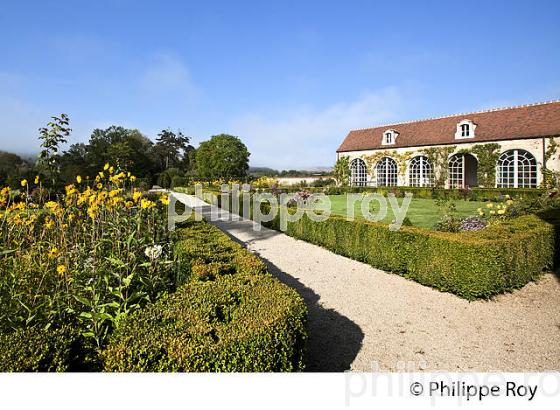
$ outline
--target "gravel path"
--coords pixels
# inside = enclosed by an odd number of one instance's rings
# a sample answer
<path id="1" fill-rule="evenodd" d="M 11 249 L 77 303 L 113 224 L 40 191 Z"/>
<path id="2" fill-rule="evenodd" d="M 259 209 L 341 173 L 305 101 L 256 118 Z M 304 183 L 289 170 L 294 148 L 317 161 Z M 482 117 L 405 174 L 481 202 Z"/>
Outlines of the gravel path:
<path id="1" fill-rule="evenodd" d="M 274 275 L 297 290 L 305 300 L 309 309 L 309 349 L 307 369 L 313 371 L 373 370 L 388 371 L 404 370 L 409 371 L 556 371 L 560 370 L 560 277 L 548 273 L 537 283 L 531 283 L 513 293 L 499 296 L 490 301 L 469 302 L 451 294 L 437 291 L 414 282 L 333 253 L 322 248 L 265 228 L 258 232 L 253 230 L 253 221 L 231 221 L 230 213 L 221 212 L 230 220 L 212 222 L 265 261 Z M 194 205 L 202 203 L 196 197 L 175 193 L 184 202 Z M 210 221 L 210 205 L 201 209 L 204 216 Z"/>

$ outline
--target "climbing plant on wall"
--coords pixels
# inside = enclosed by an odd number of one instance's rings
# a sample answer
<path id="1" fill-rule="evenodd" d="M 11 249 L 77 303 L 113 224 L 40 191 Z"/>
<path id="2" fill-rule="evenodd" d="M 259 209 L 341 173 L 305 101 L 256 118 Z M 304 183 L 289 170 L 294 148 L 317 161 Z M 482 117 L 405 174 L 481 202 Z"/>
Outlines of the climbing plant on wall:
<path id="1" fill-rule="evenodd" d="M 541 166 L 541 171 L 543 176 L 543 180 L 542 184 L 544 188 L 558 187 L 560 180 L 560 173 L 547 168 L 546 163 L 550 160 L 554 158 L 558 153 L 559 145 L 555 139 L 560 136 L 556 136 L 554 137 L 549 137 L 547 146 L 544 155 L 544 160 Z"/>
<path id="2" fill-rule="evenodd" d="M 404 152 L 400 153 L 395 150 L 387 151 L 379 152 L 369 155 L 365 155 L 361 157 L 366 163 L 369 174 L 372 174 L 377 163 L 381 159 L 385 157 L 389 157 L 393 159 L 397 163 L 398 169 L 398 175 L 402 177 L 406 174 L 407 164 L 408 160 L 412 157 L 413 153 L 409 151 Z"/>
<path id="3" fill-rule="evenodd" d="M 444 187 L 448 176 L 448 159 L 450 155 L 454 153 L 456 146 L 445 146 L 443 147 L 434 147 L 426 148 L 421 151 L 424 156 L 426 156 L 429 162 L 432 166 L 434 170 L 434 182 L 436 187 Z"/>
<path id="4" fill-rule="evenodd" d="M 350 175 L 350 165 L 348 156 L 341 156 L 336 162 L 333 169 L 333 175 L 335 179 L 338 186 L 347 186 L 349 181 Z"/>
<path id="5" fill-rule="evenodd" d="M 478 185 L 484 187 L 494 187 L 496 174 L 496 164 L 500 154 L 500 145 L 496 143 L 487 143 L 489 144 L 476 145 L 466 152 L 476 155 L 478 161 L 477 172 Z"/>

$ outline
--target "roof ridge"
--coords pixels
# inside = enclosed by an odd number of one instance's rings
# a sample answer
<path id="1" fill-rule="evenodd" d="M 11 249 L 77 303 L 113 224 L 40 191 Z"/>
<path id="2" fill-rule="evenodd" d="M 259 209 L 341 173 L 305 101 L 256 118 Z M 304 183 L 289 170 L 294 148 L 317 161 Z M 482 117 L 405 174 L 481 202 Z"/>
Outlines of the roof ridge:
<path id="1" fill-rule="evenodd" d="M 382 124 L 377 125 L 369 127 L 351 129 L 350 132 L 355 131 L 359 131 L 366 130 L 383 127 L 388 127 L 401 125 L 427 121 L 434 120 L 449 118 L 459 116 L 486 113 L 514 109 L 529 107 L 548 104 L 556 103 L 560 103 L 560 99 L 547 101 L 534 103 L 532 103 L 514 106 L 502 107 L 489 109 L 470 112 L 458 113 L 454 114 L 435 117 L 430 117 L 422 119 L 418 119 L 394 123 Z"/>

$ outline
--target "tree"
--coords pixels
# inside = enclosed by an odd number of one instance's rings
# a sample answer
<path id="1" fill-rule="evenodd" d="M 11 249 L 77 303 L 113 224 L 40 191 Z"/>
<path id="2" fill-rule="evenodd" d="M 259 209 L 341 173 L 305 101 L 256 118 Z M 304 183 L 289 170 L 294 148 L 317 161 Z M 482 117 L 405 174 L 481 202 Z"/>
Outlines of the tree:
<path id="1" fill-rule="evenodd" d="M 139 177 L 150 177 L 156 172 L 156 166 L 152 151 L 153 143 L 139 131 L 135 129 L 128 129 L 118 126 L 112 126 L 104 130 L 98 128 L 93 131 L 88 144 L 74 144 L 64 154 L 63 159 L 64 167 L 70 170 L 74 170 L 82 176 L 94 176 L 107 163 L 128 171 Z M 65 172 L 67 182 L 68 178 L 69 173 Z"/>
<path id="2" fill-rule="evenodd" d="M 19 179 L 28 178 L 31 174 L 32 166 L 18 155 L 13 153 L 0 151 L 0 186 L 9 185 L 19 185 Z"/>
<path id="3" fill-rule="evenodd" d="M 208 141 L 202 142 L 196 152 L 196 166 L 199 177 L 208 178 L 230 178 L 246 176 L 249 165 L 249 158 L 250 154 L 245 146 L 238 137 L 225 134 L 219 134 L 211 137 Z"/>
<path id="4" fill-rule="evenodd" d="M 350 176 L 349 159 L 347 156 L 341 156 L 336 162 L 333 169 L 333 174 L 336 181 L 337 185 L 344 186 L 348 185 Z"/>
<path id="5" fill-rule="evenodd" d="M 60 174 L 60 160 L 59 149 L 60 145 L 66 143 L 71 131 L 69 127 L 69 117 L 64 113 L 59 117 L 51 117 L 52 121 L 47 124 L 47 126 L 39 129 L 42 151 L 40 152 L 37 164 L 39 170 L 55 185 Z"/>
<path id="6" fill-rule="evenodd" d="M 166 130 L 162 130 L 159 134 L 153 149 L 156 156 L 160 161 L 160 165 L 162 169 L 167 169 L 171 166 L 177 166 L 189 150 L 194 148 L 189 145 L 190 138 L 186 136 L 179 130 L 176 134 L 169 129 Z"/>

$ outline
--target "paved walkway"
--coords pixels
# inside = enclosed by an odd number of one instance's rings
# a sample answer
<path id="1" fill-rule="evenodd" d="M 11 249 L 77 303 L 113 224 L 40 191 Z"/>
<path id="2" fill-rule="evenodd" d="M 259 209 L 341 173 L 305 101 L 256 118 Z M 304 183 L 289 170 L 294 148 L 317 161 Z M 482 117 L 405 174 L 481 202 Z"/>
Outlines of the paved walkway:
<path id="1" fill-rule="evenodd" d="M 308 370 L 315 371 L 371 370 L 392 371 L 400 370 L 415 371 L 531 371 L 560 370 L 560 278 L 548 273 L 537 283 L 531 283 L 511 294 L 502 295 L 490 301 L 470 302 L 448 293 L 443 293 L 417 283 L 335 254 L 327 250 L 269 229 L 253 230 L 254 223 L 250 221 L 231 221 L 231 215 L 221 211 L 229 220 L 211 222 L 258 255 L 267 263 L 271 272 L 282 281 L 297 290 L 305 300 L 309 309 L 309 339 Z M 196 197 L 175 193 L 190 206 L 204 204 Z M 210 221 L 211 207 L 205 204 L 201 213 Z"/>

